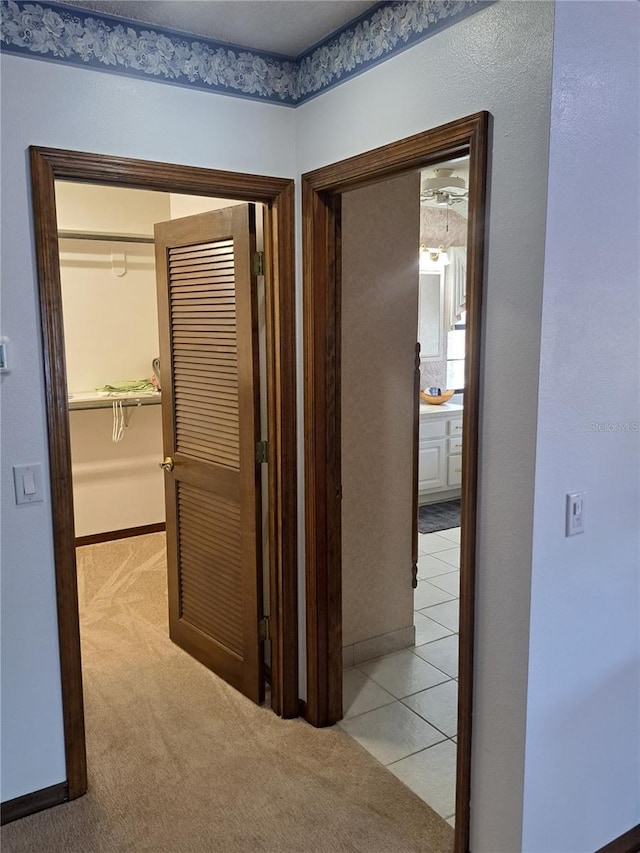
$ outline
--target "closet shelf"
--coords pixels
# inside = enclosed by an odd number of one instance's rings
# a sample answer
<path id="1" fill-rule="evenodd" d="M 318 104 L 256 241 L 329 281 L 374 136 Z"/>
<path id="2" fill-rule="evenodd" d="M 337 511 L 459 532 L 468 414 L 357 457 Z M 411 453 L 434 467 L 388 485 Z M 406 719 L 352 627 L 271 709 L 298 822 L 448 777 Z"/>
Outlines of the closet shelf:
<path id="1" fill-rule="evenodd" d="M 114 401 L 118 401 L 122 403 L 123 408 L 130 408 L 153 405 L 161 405 L 161 392 L 150 394 L 123 393 L 117 394 L 110 394 L 91 392 L 85 393 L 74 393 L 69 395 L 69 411 L 79 411 L 97 409 L 111 409 Z"/>
<path id="2" fill-rule="evenodd" d="M 154 244 L 154 237 L 145 235 L 121 234 L 102 232 L 88 232 L 65 230 L 58 230 L 58 239 L 91 240 L 114 242 L 139 243 Z"/>

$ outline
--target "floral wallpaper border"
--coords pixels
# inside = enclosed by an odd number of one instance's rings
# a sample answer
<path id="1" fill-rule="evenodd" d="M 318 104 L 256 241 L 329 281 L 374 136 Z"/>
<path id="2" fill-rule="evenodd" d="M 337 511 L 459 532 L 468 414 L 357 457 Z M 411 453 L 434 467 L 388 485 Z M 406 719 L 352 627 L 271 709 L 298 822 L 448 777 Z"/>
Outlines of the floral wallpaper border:
<path id="1" fill-rule="evenodd" d="M 446 26 L 490 4 L 481 0 L 409 0 L 383 3 L 299 57 L 288 57 L 239 47 L 106 15 L 48 2 L 41 3 L 22 0 L 1 0 L 0 45 L 1 50 L 41 59 L 85 66 L 110 72 L 192 87 L 219 93 L 295 106 L 387 59 Z"/>

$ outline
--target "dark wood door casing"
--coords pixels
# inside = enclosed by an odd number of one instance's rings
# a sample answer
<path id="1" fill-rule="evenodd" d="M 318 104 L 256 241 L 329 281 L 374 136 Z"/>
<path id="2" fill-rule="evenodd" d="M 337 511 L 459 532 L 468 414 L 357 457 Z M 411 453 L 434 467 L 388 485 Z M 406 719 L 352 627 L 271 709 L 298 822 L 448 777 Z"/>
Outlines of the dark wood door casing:
<path id="1" fill-rule="evenodd" d="M 486 185 L 490 114 L 481 112 L 302 175 L 304 327 L 305 493 L 307 685 L 306 718 L 316 726 L 332 725 L 342 717 L 341 490 L 340 337 L 341 333 L 340 234 L 341 193 L 468 153 L 470 160 L 469 192 L 465 396 L 463 419 L 460 626 L 456 819 L 456 852 L 468 851 L 470 795 L 477 482 L 478 470 L 478 431 L 480 388 L 480 340 L 484 264 Z"/>
<path id="2" fill-rule="evenodd" d="M 265 204 L 265 253 L 268 423 L 270 454 L 268 469 L 272 668 L 272 708 L 283 717 L 298 716 L 297 643 L 297 530 L 294 221 L 294 185 L 291 179 L 226 172 L 217 170 L 33 146 L 30 150 L 32 195 L 43 348 L 57 606 L 68 799 L 80 797 L 87 789 L 86 759 L 76 571 L 72 481 L 64 339 L 55 194 L 56 179 L 257 202 Z"/>

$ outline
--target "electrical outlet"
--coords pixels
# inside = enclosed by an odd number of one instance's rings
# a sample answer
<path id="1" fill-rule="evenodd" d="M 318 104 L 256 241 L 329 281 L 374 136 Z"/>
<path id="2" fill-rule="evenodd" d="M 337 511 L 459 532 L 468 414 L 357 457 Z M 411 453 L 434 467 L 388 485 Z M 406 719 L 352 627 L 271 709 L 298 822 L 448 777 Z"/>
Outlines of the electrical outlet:
<path id="1" fill-rule="evenodd" d="M 566 497 L 566 537 L 571 536 L 579 533 L 583 533 L 585 528 L 585 508 L 586 492 L 581 492 L 569 493 Z"/>

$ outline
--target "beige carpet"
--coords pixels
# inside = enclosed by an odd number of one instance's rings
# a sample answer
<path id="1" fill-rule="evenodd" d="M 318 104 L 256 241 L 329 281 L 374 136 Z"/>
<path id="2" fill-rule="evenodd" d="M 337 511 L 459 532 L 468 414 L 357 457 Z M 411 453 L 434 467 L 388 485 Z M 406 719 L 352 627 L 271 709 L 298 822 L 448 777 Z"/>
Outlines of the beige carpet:
<path id="1" fill-rule="evenodd" d="M 258 708 L 172 644 L 168 639 L 163 533 L 141 537 L 79 548 L 78 553 L 89 778 L 90 790 L 85 797 L 5 826 L 2 832 L 3 853 L 99 853 L 127 851 L 250 853 L 256 851 L 399 853 L 433 853 L 453 850 L 453 829 L 339 729 L 316 730 L 300 720 L 282 721 L 266 708 Z"/>

